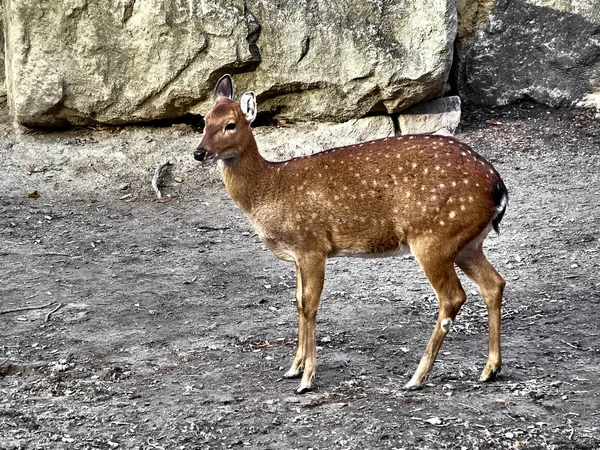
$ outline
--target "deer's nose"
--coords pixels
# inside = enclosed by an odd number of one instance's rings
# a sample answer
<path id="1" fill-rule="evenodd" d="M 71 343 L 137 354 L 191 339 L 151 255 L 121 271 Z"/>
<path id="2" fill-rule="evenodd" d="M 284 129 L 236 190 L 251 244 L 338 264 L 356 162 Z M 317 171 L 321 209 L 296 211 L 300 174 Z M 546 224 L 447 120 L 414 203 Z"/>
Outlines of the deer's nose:
<path id="1" fill-rule="evenodd" d="M 204 161 L 206 157 L 207 152 L 205 148 L 201 147 L 198 147 L 194 153 L 194 159 L 198 161 Z"/>

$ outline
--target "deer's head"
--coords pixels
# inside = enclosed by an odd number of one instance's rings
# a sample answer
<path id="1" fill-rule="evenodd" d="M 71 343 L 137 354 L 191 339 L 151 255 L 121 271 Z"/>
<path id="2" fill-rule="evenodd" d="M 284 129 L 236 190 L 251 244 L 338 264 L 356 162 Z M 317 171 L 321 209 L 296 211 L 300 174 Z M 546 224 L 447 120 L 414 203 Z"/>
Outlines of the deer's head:
<path id="1" fill-rule="evenodd" d="M 198 147 L 194 153 L 194 158 L 199 161 L 213 160 L 234 161 L 241 155 L 248 146 L 248 138 L 252 135 L 250 125 L 257 115 L 256 97 L 255 93 L 250 91 L 243 94 L 239 104 L 232 100 L 233 96 L 233 83 L 230 75 L 225 75 L 218 80 L 214 92 L 215 104 L 205 117 L 205 125 L 203 137 Z"/>

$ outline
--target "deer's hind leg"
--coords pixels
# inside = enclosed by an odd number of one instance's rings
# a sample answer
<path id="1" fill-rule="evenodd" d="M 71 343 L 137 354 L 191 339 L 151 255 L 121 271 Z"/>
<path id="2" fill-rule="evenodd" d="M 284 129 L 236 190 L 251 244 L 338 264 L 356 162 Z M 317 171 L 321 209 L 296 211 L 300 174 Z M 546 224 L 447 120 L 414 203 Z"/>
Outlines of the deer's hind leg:
<path id="1" fill-rule="evenodd" d="M 487 307 L 488 313 L 488 360 L 480 378 L 483 382 L 493 380 L 500 371 L 502 363 L 500 341 L 501 314 L 502 300 L 505 282 L 485 256 L 483 252 L 482 244 L 480 240 L 471 243 L 460 252 L 456 259 L 456 263 L 463 272 L 476 283 Z"/>
<path id="2" fill-rule="evenodd" d="M 440 348 L 455 318 L 466 299 L 466 295 L 455 270 L 453 257 L 440 255 L 433 251 L 417 251 L 413 248 L 413 252 L 435 292 L 438 300 L 439 310 L 437 321 L 429 341 L 417 369 L 409 382 L 404 387 L 408 389 L 415 389 L 420 387 L 427 376 L 431 371 Z"/>

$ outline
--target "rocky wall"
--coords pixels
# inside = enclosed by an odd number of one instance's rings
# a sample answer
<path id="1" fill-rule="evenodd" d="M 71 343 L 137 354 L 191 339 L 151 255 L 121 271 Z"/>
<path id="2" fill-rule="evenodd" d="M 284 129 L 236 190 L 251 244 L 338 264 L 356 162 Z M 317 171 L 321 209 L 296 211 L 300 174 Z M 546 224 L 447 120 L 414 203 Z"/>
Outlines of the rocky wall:
<path id="1" fill-rule="evenodd" d="M 215 81 L 225 72 L 232 73 L 239 90 L 254 89 L 263 108 L 279 117 L 295 121 L 342 121 L 377 113 L 393 113 L 422 100 L 439 96 L 443 91 L 451 65 L 456 24 L 456 8 L 453 0 L 344 0 L 333 2 L 322 0 L 140 0 L 5 0 L 6 32 L 6 73 L 10 107 L 18 123 L 28 126 L 50 126 L 73 124 L 141 122 L 204 113 L 210 106 Z"/>

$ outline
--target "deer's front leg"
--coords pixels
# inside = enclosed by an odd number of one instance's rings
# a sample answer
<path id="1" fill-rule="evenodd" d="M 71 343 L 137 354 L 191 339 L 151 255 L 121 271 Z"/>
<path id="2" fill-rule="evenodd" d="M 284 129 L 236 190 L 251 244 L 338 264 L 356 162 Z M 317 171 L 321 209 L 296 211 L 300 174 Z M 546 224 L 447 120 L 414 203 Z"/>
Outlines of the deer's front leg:
<path id="1" fill-rule="evenodd" d="M 304 360 L 304 370 L 301 382 L 295 392 L 299 395 L 310 390 L 316 373 L 316 317 L 324 282 L 325 264 L 325 255 L 305 255 L 297 259 L 298 272 L 300 273 L 301 287 L 301 309 L 303 318 L 299 320 L 299 324 L 303 324 L 303 331 L 301 335 L 299 332 L 299 346 L 301 338 L 303 342 L 303 351 L 299 347 L 294 363 L 295 364 L 298 358 L 298 353 L 301 353 Z"/>
<path id="2" fill-rule="evenodd" d="M 302 276 L 298 265 L 296 262 L 296 301 L 298 316 L 298 333 L 296 353 L 294 360 L 290 368 L 283 376 L 285 378 L 296 378 L 301 376 L 304 366 L 305 355 L 304 351 L 305 345 L 306 329 L 303 310 L 302 299 Z"/>

